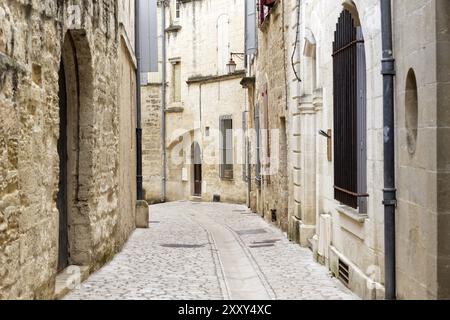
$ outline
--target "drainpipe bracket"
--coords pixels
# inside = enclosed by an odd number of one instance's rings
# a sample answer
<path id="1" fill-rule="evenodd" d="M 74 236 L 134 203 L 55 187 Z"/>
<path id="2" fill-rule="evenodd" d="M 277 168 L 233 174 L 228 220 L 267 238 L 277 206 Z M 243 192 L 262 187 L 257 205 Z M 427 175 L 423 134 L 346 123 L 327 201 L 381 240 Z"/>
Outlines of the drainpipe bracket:
<path id="1" fill-rule="evenodd" d="M 383 205 L 388 206 L 393 206 L 396 208 L 397 208 L 398 202 L 396 198 L 396 195 L 397 189 L 393 188 L 385 188 L 387 189 L 383 189 L 384 196 Z"/>
<path id="2" fill-rule="evenodd" d="M 394 76 L 396 75 L 395 64 L 395 59 L 392 57 L 385 57 L 387 58 L 383 58 L 381 62 L 382 62 L 382 69 L 381 74 L 384 75 L 390 75 Z"/>

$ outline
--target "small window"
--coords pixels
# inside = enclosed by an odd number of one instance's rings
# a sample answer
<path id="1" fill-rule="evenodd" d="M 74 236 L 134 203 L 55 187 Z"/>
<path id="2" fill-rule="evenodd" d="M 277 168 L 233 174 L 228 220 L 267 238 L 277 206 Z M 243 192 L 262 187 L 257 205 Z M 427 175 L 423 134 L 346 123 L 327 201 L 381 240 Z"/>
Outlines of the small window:
<path id="1" fill-rule="evenodd" d="M 405 122 L 407 134 L 407 140 L 408 152 L 412 155 L 416 152 L 416 144 L 418 132 L 418 96 L 417 83 L 415 73 L 413 69 L 410 69 L 408 73 L 406 84 L 405 107 Z"/>
<path id="2" fill-rule="evenodd" d="M 180 18 L 181 14 L 181 4 L 180 0 L 174 0 L 176 1 L 175 8 L 175 18 L 178 19 Z"/>
<path id="3" fill-rule="evenodd" d="M 172 66 L 173 70 L 172 87 L 172 97 L 173 102 L 181 102 L 181 63 L 179 62 L 175 62 Z"/>
<path id="4" fill-rule="evenodd" d="M 233 121 L 231 116 L 223 116 L 220 120 L 220 133 L 221 131 L 220 140 L 221 153 L 220 170 L 220 175 L 222 179 L 227 180 L 232 180 L 234 177 L 234 171 L 233 140 Z"/>

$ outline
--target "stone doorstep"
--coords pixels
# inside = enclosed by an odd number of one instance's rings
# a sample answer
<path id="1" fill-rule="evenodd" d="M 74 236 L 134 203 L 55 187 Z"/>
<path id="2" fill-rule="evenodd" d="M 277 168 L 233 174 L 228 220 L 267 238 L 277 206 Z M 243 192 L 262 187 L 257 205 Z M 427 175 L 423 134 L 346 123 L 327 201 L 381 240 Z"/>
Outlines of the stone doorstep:
<path id="1" fill-rule="evenodd" d="M 190 199 L 191 202 L 197 203 L 201 203 L 202 201 L 202 197 L 200 196 L 191 196 Z"/>
<path id="2" fill-rule="evenodd" d="M 85 281 L 86 281 L 90 274 L 89 271 L 89 267 L 83 266 L 82 267 L 78 266 L 70 266 L 57 275 L 55 285 L 55 289 L 54 300 L 60 300 L 79 285 Z"/>

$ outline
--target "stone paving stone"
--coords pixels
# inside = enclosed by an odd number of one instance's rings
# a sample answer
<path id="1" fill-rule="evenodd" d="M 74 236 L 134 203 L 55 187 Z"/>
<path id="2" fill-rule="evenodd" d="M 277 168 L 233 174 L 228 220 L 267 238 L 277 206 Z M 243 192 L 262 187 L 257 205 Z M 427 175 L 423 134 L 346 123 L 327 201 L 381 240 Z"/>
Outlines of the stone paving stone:
<path id="1" fill-rule="evenodd" d="M 113 260 L 64 298 L 71 300 L 101 299 L 140 300 L 220 300 L 228 298 L 227 283 L 222 267 L 220 256 L 211 234 L 202 222 L 207 219 L 231 230 L 238 242 L 258 273 L 269 295 L 276 299 L 310 300 L 319 299 L 357 299 L 354 295 L 329 274 L 326 268 L 314 262 L 310 251 L 288 241 L 285 235 L 256 215 L 241 213 L 247 208 L 237 205 L 201 203 L 194 205 L 188 201 L 151 206 L 151 221 L 159 221 L 150 225 L 150 229 L 140 229 L 135 231 L 122 251 Z M 254 242 L 271 242 L 272 246 L 253 248 Z M 178 248 L 178 244 L 191 246 Z"/>

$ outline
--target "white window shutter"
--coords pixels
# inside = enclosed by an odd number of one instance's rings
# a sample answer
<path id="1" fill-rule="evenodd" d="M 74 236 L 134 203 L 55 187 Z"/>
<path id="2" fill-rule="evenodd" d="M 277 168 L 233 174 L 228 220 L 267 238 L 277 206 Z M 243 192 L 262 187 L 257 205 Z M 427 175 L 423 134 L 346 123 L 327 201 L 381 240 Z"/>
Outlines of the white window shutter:
<path id="1" fill-rule="evenodd" d="M 245 19 L 245 50 L 247 55 L 255 54 L 257 50 L 257 29 L 256 0 L 246 0 L 245 7 L 246 14 Z"/>

